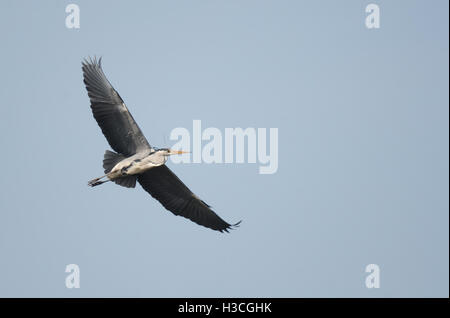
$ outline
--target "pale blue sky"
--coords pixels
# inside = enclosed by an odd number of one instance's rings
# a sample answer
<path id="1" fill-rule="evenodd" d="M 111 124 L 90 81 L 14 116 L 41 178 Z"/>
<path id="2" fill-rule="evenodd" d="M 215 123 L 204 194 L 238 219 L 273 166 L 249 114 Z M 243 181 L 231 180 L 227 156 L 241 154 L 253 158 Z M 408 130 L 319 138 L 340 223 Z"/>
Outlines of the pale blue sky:
<path id="1" fill-rule="evenodd" d="M 429 296 L 448 297 L 449 267 L 449 186 L 448 1 L 200 1 L 172 1 L 75 1 L 81 8 L 81 29 L 72 31 L 65 27 L 65 7 L 71 1 L 1 1 L 0 6 L 0 30 L 2 46 L 0 53 L 0 128 L 2 176 L 0 180 L 0 296 L 115 297 L 394 297 Z M 90 111 L 88 98 L 82 82 L 81 59 L 90 55 L 102 56 L 105 73 L 120 93 L 152 145 L 168 146 L 170 131 L 177 126 L 192 129 L 192 120 L 201 119 L 203 127 L 277 127 L 279 131 L 279 166 L 276 175 L 260 175 L 256 164 L 168 164 L 181 179 L 230 223 L 243 219 L 242 227 L 226 236 L 172 215 L 140 188 L 130 190 L 112 184 L 90 189 L 85 182 L 102 173 L 102 155 L 108 146 Z M 365 6 L 372 2 L 381 5 L 381 29 L 369 30 L 364 27 Z M 381 267 L 381 289 L 366 289 L 364 267 L 373 262 Z M 81 289 L 65 288 L 66 264 L 77 263 L 81 270 Z"/>

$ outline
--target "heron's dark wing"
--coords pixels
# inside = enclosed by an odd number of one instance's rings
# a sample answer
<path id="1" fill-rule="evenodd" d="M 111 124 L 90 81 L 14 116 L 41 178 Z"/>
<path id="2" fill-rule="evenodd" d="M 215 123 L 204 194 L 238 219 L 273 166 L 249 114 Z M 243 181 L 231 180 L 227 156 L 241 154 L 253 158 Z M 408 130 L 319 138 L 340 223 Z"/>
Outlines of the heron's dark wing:
<path id="1" fill-rule="evenodd" d="M 165 164 L 148 170 L 144 173 L 138 176 L 138 181 L 144 189 L 156 199 L 168 210 L 177 215 L 185 217 L 198 224 L 215 230 L 227 232 L 233 226 L 237 226 L 240 222 L 234 225 L 230 225 L 222 219 L 204 202 L 191 192 L 188 188 Z"/>
<path id="2" fill-rule="evenodd" d="M 130 113 L 127 108 L 121 97 L 108 81 L 101 68 L 101 60 L 91 59 L 89 61 L 85 60 L 82 64 L 83 77 L 91 104 L 91 108 L 94 116 L 97 122 L 111 147 L 117 152 L 126 156 L 130 156 L 140 151 L 151 148 L 148 142 Z"/>

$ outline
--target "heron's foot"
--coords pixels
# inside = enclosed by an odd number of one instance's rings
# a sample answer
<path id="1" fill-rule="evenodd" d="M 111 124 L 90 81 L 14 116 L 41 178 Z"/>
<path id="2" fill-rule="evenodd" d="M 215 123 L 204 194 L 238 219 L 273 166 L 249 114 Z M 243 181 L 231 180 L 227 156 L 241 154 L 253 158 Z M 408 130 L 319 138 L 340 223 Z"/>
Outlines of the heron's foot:
<path id="1" fill-rule="evenodd" d="M 107 181 L 97 181 L 95 182 L 89 182 L 88 185 L 92 187 L 100 185 L 106 182 Z"/>
<path id="2" fill-rule="evenodd" d="M 105 177 L 104 176 L 97 178 L 93 179 L 88 182 L 88 185 L 92 187 L 95 186 L 99 185 L 107 181 L 100 181 L 100 180 Z"/>
<path id="3" fill-rule="evenodd" d="M 96 178 L 91 180 L 88 182 L 88 185 L 92 185 L 98 181 L 99 179 L 100 181 L 100 178 Z"/>

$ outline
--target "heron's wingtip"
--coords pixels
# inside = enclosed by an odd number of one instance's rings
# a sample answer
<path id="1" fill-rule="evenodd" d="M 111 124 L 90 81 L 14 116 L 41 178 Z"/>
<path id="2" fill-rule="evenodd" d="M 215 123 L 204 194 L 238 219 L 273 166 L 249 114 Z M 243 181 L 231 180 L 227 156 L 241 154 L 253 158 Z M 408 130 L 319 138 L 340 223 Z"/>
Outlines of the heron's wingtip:
<path id="1" fill-rule="evenodd" d="M 224 232 L 229 233 L 229 230 L 233 230 L 240 226 L 240 225 L 242 221 L 241 219 L 240 221 L 234 224 L 229 224 L 225 229 L 221 230 L 220 231 L 220 232 Z"/>

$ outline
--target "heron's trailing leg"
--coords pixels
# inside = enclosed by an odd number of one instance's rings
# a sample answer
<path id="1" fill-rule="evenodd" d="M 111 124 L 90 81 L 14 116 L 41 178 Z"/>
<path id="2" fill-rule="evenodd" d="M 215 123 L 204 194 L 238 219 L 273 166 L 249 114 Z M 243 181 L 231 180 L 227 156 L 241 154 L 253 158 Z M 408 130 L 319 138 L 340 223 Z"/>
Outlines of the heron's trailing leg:
<path id="1" fill-rule="evenodd" d="M 105 175 L 101 177 L 99 177 L 89 181 L 88 184 L 88 185 L 92 187 L 100 185 L 106 182 L 110 181 L 111 180 L 99 181 L 105 177 L 107 176 Z"/>

